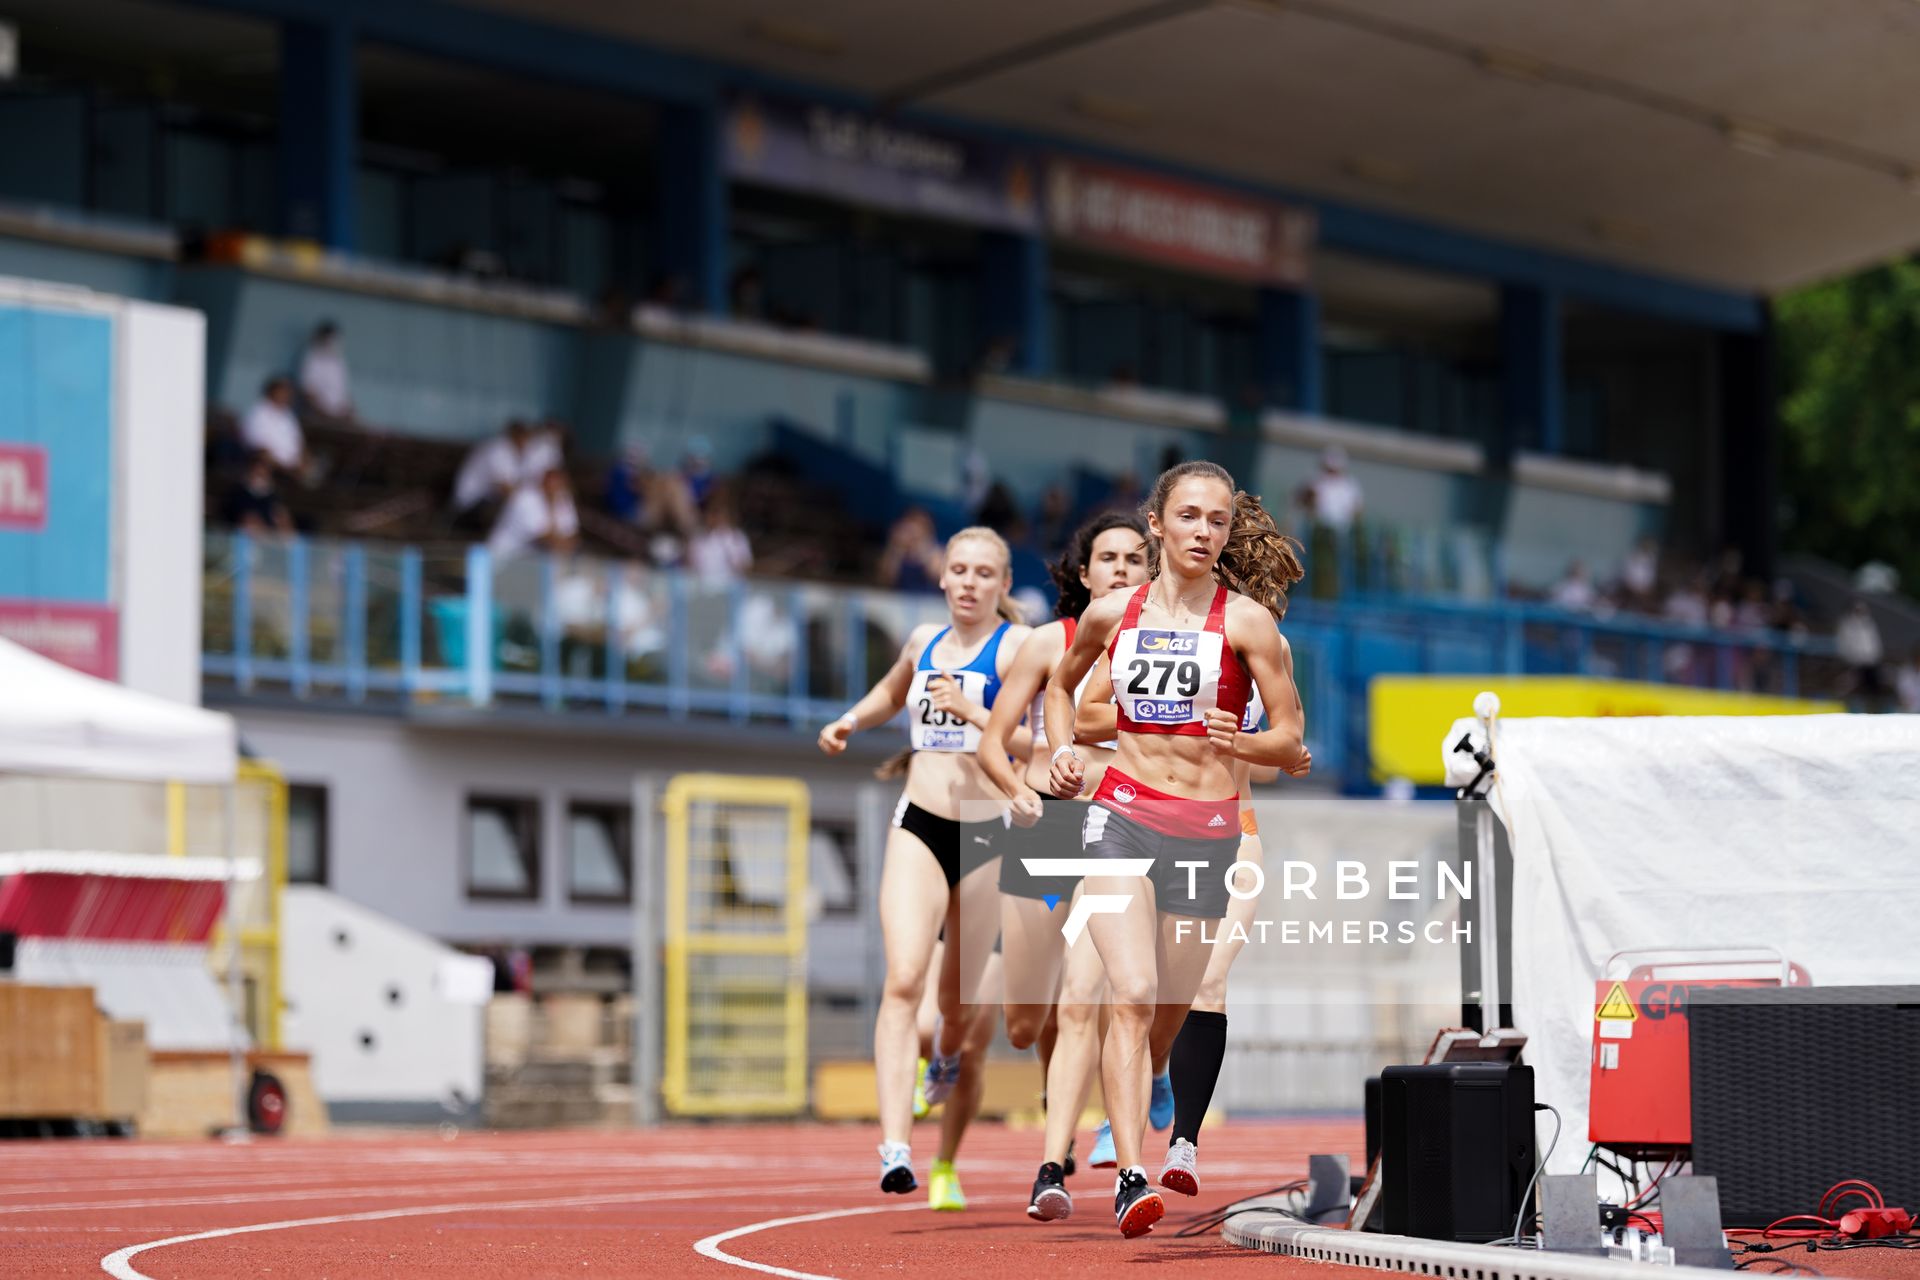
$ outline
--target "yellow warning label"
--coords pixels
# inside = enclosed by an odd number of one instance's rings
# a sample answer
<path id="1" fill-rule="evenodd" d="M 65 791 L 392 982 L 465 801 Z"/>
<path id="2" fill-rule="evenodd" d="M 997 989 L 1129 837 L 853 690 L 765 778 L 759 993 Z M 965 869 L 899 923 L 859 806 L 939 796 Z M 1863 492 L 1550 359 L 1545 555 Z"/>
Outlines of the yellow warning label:
<path id="1" fill-rule="evenodd" d="M 1596 1014 L 1596 1020 L 1637 1020 L 1637 1010 L 1625 991 L 1623 983 L 1615 982 Z"/>

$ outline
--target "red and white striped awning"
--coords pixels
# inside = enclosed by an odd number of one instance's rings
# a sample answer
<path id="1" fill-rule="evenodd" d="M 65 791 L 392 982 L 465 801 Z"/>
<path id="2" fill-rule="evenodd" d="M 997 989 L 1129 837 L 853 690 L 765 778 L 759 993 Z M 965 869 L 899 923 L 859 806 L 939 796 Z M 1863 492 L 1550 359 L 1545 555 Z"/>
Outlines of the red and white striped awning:
<path id="1" fill-rule="evenodd" d="M 217 858 L 181 858 L 144 855 L 46 852 L 0 855 L 0 929 L 27 938 L 205 945 L 222 911 L 229 872 L 240 872 L 239 878 L 257 877 L 259 865 L 251 859 L 233 866 Z"/>

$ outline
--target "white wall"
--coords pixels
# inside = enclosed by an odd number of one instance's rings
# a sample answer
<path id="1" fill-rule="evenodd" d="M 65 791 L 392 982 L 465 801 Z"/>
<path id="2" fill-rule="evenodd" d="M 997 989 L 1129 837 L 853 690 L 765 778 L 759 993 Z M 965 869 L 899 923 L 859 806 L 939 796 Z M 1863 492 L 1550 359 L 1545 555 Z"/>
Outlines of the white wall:
<path id="1" fill-rule="evenodd" d="M 702 770 L 807 778 L 817 814 L 851 814 L 854 788 L 871 779 L 871 761 L 824 761 L 804 738 L 772 753 L 729 741 L 723 729 L 710 745 L 696 736 L 677 743 L 588 731 L 565 733 L 524 726 L 425 727 L 391 716 L 237 710 L 242 742 L 278 765 L 290 781 L 328 787 L 329 889 L 432 937 L 468 944 L 549 944 L 626 947 L 631 943 L 631 915 L 624 905 L 570 903 L 567 892 L 565 821 L 568 800 L 626 802 L 638 771 L 673 773 Z M 469 900 L 464 893 L 465 798 L 473 792 L 537 797 L 542 801 L 542 893 L 536 902 Z"/>
<path id="2" fill-rule="evenodd" d="M 444 1102 L 457 1111 L 478 1102 L 484 1086 L 484 1017 L 493 979 L 490 962 L 454 952 L 375 912 L 314 886 L 289 886 L 282 901 L 282 987 L 286 1008 L 282 1034 L 289 1048 L 311 1051 L 315 1088 L 325 1102 Z"/>
<path id="3" fill-rule="evenodd" d="M 205 319 L 199 311 L 130 301 L 120 308 L 116 322 L 116 398 L 115 449 L 120 481 L 116 486 L 117 593 L 121 612 L 120 677 L 126 686 L 197 706 L 200 695 Z"/>

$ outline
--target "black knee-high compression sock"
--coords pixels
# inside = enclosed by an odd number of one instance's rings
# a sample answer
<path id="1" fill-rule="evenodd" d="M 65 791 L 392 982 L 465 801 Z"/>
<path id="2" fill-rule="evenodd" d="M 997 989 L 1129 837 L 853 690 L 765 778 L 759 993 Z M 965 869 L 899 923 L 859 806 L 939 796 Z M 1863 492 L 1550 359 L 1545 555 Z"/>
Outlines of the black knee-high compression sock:
<path id="1" fill-rule="evenodd" d="M 1169 1068 L 1175 1103 L 1175 1118 L 1168 1144 L 1182 1137 L 1197 1146 L 1198 1133 L 1211 1101 L 1224 1059 L 1227 1031 L 1227 1016 L 1220 1012 L 1194 1010 L 1189 1012 L 1171 1050 Z"/>

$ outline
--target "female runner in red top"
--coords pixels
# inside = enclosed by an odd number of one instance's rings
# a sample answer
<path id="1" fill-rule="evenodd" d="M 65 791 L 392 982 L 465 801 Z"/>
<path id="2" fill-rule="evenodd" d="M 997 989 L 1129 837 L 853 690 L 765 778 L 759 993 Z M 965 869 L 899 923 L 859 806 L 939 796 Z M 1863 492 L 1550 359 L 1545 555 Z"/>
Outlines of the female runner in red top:
<path id="1" fill-rule="evenodd" d="M 1118 751 L 1089 808 L 1083 831 L 1084 855 L 1116 862 L 1115 874 L 1086 876 L 1079 906 L 1107 973 L 1114 1008 L 1102 1055 L 1102 1074 L 1120 1172 L 1116 1188 L 1116 1221 L 1124 1237 L 1146 1234 L 1165 1211 L 1141 1164 L 1151 1060 L 1168 1052 L 1200 985 L 1212 949 L 1201 941 L 1201 923 L 1226 917 L 1228 877 L 1241 837 L 1235 761 L 1296 771 L 1307 761 L 1302 710 L 1293 682 L 1290 650 L 1274 623 L 1285 612 L 1285 589 L 1303 575 L 1294 542 L 1280 534 L 1256 497 L 1235 490 L 1231 475 L 1214 463 L 1195 460 L 1161 474 L 1146 505 L 1156 574 L 1137 591 L 1110 595 L 1090 605 L 1048 685 L 1045 715 L 1049 725 L 1074 722 L 1073 691 L 1103 652 L 1108 655 L 1118 714 Z M 1068 743 L 1053 748 L 1051 790 L 1063 798 L 1079 794 L 1086 770 Z M 1250 689 L 1257 686 L 1270 718 L 1269 730 L 1241 731 Z"/>

